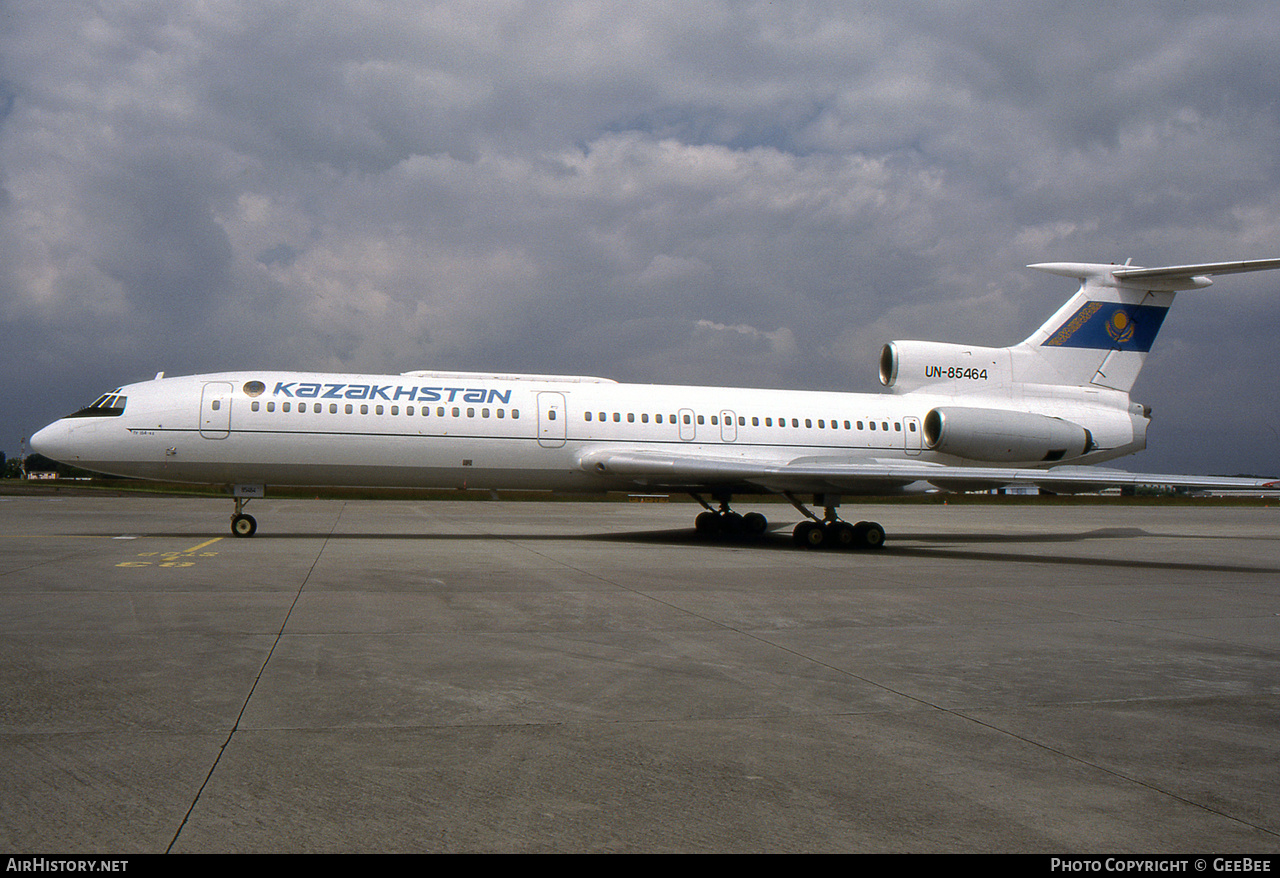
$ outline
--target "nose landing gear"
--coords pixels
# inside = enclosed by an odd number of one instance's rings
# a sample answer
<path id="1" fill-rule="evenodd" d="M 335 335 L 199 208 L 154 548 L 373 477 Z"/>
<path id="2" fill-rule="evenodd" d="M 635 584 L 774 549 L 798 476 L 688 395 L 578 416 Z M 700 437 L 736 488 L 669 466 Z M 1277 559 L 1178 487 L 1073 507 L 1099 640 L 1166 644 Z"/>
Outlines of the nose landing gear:
<path id="1" fill-rule="evenodd" d="M 234 536 L 244 538 L 251 537 L 256 533 L 257 523 L 253 516 L 243 512 L 250 498 L 238 496 L 235 499 L 235 511 L 231 518 L 231 531 Z"/>

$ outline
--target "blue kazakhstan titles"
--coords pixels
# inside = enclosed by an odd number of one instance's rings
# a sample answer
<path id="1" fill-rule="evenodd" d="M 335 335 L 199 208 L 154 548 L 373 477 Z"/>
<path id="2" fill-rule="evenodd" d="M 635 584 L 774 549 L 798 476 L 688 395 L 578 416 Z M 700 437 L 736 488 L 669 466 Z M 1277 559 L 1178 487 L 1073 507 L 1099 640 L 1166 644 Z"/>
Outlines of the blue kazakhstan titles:
<path id="1" fill-rule="evenodd" d="M 387 401 L 446 402 L 460 401 L 469 403 L 510 404 L 512 392 L 510 388 L 503 390 L 480 388 L 452 387 L 429 387 L 394 385 L 296 382 L 279 381 L 275 386 L 272 396 L 281 397 L 311 399 L 383 400 Z"/>

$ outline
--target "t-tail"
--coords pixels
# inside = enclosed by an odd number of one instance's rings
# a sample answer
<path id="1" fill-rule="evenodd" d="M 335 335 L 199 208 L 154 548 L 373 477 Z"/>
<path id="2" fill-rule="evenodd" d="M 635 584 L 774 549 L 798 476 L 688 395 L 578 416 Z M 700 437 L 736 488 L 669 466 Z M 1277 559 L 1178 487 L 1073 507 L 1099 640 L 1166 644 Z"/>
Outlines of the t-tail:
<path id="1" fill-rule="evenodd" d="M 1079 291 L 1024 342 L 1004 349 L 932 342 L 894 341 L 885 346 L 880 361 L 881 382 L 898 394 L 919 391 L 955 396 L 1019 396 L 1018 391 L 1033 386 L 1085 388 L 1129 394 L 1177 292 L 1210 286 L 1210 275 L 1280 269 L 1280 259 L 1270 259 L 1147 268 L 1129 265 L 1078 263 L 1041 263 L 1030 268 L 1080 280 Z"/>

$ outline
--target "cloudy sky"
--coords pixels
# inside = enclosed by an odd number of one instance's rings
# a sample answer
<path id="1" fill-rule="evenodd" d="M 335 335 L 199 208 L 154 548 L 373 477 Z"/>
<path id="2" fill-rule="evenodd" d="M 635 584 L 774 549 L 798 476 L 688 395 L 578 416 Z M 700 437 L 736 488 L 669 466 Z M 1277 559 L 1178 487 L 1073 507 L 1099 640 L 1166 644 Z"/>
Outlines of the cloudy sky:
<path id="1" fill-rule="evenodd" d="M 391 372 L 425 368 L 591 374 L 623 380 L 875 391 L 878 348 L 892 338 L 921 338 L 1003 346 L 1026 337 L 1074 290 L 1070 281 L 1025 270 L 1038 261 L 1125 261 L 1149 265 L 1280 256 L 1280 19 L 1271 0 L 1113 2 L 845 2 L 686 0 L 677 3 L 184 0 L 5 0 L 0 18 L 0 449 L 16 454 L 19 438 L 115 386 L 155 375 L 238 369 L 294 368 Z M 1148 450 L 1124 465 L 1159 472 L 1280 474 L 1280 272 L 1222 277 L 1210 291 L 1182 294 L 1134 392 L 1156 411 Z"/>

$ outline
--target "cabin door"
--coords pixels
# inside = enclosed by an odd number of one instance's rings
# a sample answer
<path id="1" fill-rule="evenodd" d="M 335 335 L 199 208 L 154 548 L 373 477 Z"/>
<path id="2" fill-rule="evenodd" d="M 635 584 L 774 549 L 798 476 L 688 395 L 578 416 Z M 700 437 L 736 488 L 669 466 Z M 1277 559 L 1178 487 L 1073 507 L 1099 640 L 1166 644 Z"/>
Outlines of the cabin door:
<path id="1" fill-rule="evenodd" d="M 200 432 L 203 437 L 211 439 L 224 439 L 229 435 L 231 418 L 232 384 L 223 382 L 208 382 L 203 385 L 199 417 Z"/>
<path id="2" fill-rule="evenodd" d="M 903 425 L 905 432 L 905 449 L 907 454 L 912 456 L 919 455 L 922 449 L 922 432 L 919 419 L 914 417 L 907 417 L 903 419 Z"/>
<path id="3" fill-rule="evenodd" d="M 694 412 L 690 409 L 680 409 L 678 414 L 679 418 L 679 436 L 682 441 L 691 441 L 695 438 L 696 432 L 696 428 Z"/>
<path id="4" fill-rule="evenodd" d="M 720 412 L 721 426 L 721 437 L 722 441 L 728 443 L 735 442 L 737 437 L 737 426 L 735 422 L 735 415 L 733 411 L 723 410 Z"/>
<path id="5" fill-rule="evenodd" d="M 567 433 L 567 423 L 565 399 L 563 394 L 558 392 L 541 392 L 537 394 L 539 411 L 538 422 L 538 439 L 540 447 L 557 448 L 565 444 Z"/>

